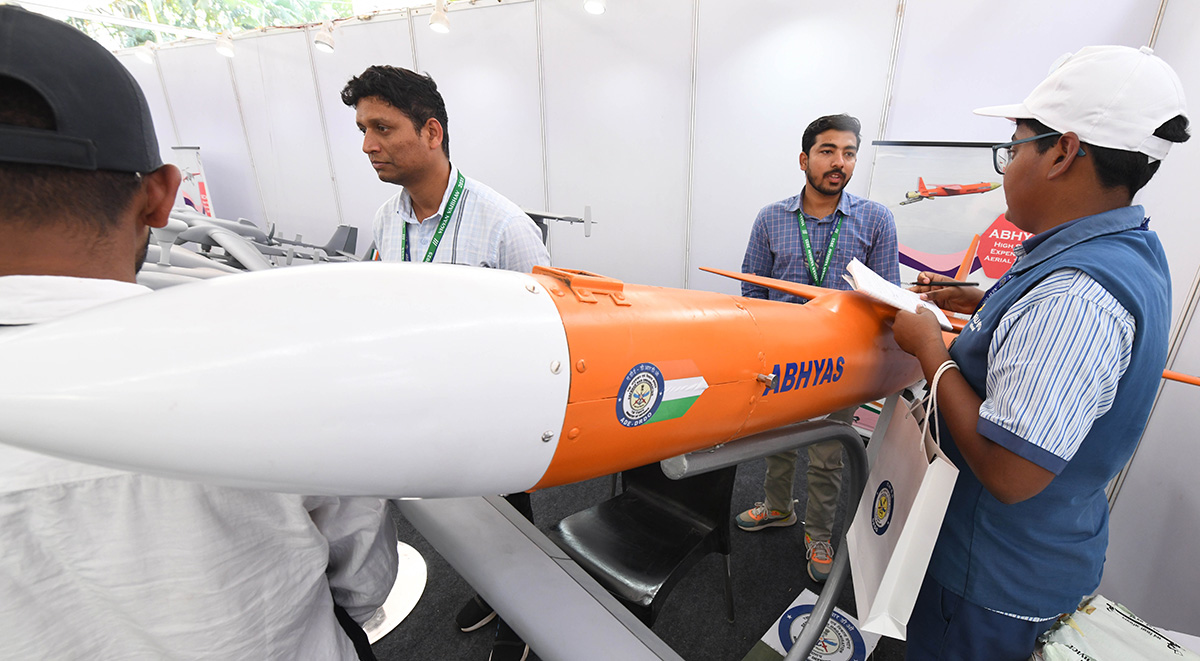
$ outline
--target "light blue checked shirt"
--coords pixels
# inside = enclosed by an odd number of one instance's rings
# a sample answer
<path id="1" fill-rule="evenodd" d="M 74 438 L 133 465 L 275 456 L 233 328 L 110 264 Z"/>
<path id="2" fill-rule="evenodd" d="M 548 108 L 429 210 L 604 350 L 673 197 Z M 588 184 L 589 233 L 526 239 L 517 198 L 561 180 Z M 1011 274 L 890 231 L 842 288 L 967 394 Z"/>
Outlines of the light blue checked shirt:
<path id="1" fill-rule="evenodd" d="M 466 176 L 464 191 L 434 256 L 433 263 L 449 263 L 526 272 L 530 272 L 535 265 L 550 265 L 550 257 L 536 225 L 518 206 L 489 187 Z M 452 166 L 448 185 L 438 210 L 422 222 L 414 216 L 410 194 L 403 189 L 380 207 L 375 216 L 373 234 L 379 257 L 383 261 L 405 261 L 402 240 L 404 226 L 408 225 L 409 261 L 416 263 L 422 262 L 458 176 L 458 169 Z"/>
<path id="2" fill-rule="evenodd" d="M 838 242 L 823 283 L 813 283 L 806 262 L 797 216 L 802 198 L 802 193 L 764 207 L 755 219 L 742 266 L 742 272 L 805 284 L 819 284 L 825 287 L 845 290 L 850 288 L 842 277 L 850 260 L 857 258 L 885 279 L 895 284 L 899 283 L 898 247 L 894 220 L 891 212 L 881 204 L 843 192 L 837 210 L 822 219 L 807 217 L 806 222 L 819 274 L 838 213 L 844 215 Z M 803 303 L 803 298 L 748 283 L 742 283 L 743 296 L 788 302 Z"/>

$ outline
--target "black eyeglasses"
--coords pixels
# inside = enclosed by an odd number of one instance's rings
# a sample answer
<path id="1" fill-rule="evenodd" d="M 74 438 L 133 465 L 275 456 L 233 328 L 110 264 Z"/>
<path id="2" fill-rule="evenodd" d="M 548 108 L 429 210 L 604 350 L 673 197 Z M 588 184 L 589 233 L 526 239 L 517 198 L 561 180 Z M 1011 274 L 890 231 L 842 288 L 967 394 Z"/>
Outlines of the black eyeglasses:
<path id="1" fill-rule="evenodd" d="M 1049 137 L 1062 135 L 1062 132 L 1050 132 L 1042 134 L 992 146 L 993 156 L 993 164 L 997 173 L 1003 175 L 1007 168 L 1013 157 L 1011 148 L 1016 145 L 1034 141 Z M 1078 153 L 1079 156 L 1085 156 L 1086 153 L 1081 146 Z"/>

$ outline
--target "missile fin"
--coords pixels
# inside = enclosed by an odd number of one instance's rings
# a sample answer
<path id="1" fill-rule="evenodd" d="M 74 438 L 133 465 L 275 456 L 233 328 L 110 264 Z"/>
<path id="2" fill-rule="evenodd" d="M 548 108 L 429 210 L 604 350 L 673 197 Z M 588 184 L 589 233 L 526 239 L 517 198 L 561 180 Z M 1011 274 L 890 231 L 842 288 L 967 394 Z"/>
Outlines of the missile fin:
<path id="1" fill-rule="evenodd" d="M 700 266 L 700 270 L 708 272 L 764 287 L 781 291 L 811 300 L 821 295 L 837 291 L 837 290 L 781 280 L 745 273 L 738 273 Z"/>

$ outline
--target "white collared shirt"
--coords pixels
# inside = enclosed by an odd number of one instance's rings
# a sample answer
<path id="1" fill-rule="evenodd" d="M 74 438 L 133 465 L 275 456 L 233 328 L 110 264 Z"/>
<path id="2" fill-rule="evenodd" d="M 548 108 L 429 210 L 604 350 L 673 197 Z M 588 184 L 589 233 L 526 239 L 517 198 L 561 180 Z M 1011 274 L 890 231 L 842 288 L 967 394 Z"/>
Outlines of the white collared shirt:
<path id="1" fill-rule="evenodd" d="M 362 623 L 382 604 L 396 578 L 396 533 L 383 501 L 365 498 L 307 497 L 210 486 L 148 476 L 58 459 L 0 444 L 0 659 L 357 659 L 353 646 L 335 620 L 334 601 Z M 19 325 L 43 322 L 103 303 L 150 292 L 143 286 L 115 281 L 51 276 L 0 276 L 0 326 L 0 345 L 5 333 L 20 332 Z M 214 433 L 230 433 L 219 418 L 197 418 L 180 424 L 211 424 Z M 169 430 L 161 440 L 170 444 Z"/>
<path id="2" fill-rule="evenodd" d="M 550 258 L 536 225 L 518 206 L 489 187 L 466 176 L 464 191 L 446 229 L 433 259 L 434 263 L 449 263 L 526 272 L 530 272 L 535 265 L 550 265 Z M 418 263 L 422 261 L 431 242 L 458 176 L 458 169 L 452 165 L 447 187 L 437 211 L 427 219 L 415 218 L 410 194 L 404 188 L 382 205 L 377 211 L 373 226 L 374 239 L 381 261 L 405 261 L 402 238 L 406 225 L 408 229 L 408 261 Z"/>

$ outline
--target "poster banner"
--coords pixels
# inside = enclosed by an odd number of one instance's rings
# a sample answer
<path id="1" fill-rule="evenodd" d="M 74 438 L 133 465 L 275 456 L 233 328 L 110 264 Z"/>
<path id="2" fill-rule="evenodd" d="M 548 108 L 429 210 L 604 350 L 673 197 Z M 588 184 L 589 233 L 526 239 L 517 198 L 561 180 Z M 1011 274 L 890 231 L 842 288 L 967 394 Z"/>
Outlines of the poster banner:
<path id="1" fill-rule="evenodd" d="M 899 245 L 902 282 L 912 282 L 920 271 L 931 271 L 960 280 L 978 282 L 984 290 L 1001 277 L 1014 260 L 1013 247 L 1031 235 L 1018 229 L 1004 218 L 1006 207 L 1002 176 L 994 170 L 990 145 L 975 143 L 947 143 L 875 141 L 876 155 L 869 198 L 886 205 L 895 217 Z"/>
<path id="2" fill-rule="evenodd" d="M 209 217 L 216 217 L 209 194 L 200 156 L 200 148 L 195 146 L 175 146 L 171 148 L 175 156 L 175 165 L 181 170 L 182 180 L 175 206 L 185 206 Z"/>
<path id="3" fill-rule="evenodd" d="M 835 608 L 825 629 L 808 658 L 812 661 L 866 661 L 878 642 L 880 636 L 860 631 L 856 620 L 840 609 Z M 804 589 L 800 594 L 754 646 L 742 661 L 782 661 L 790 650 L 808 619 L 819 595 Z"/>

